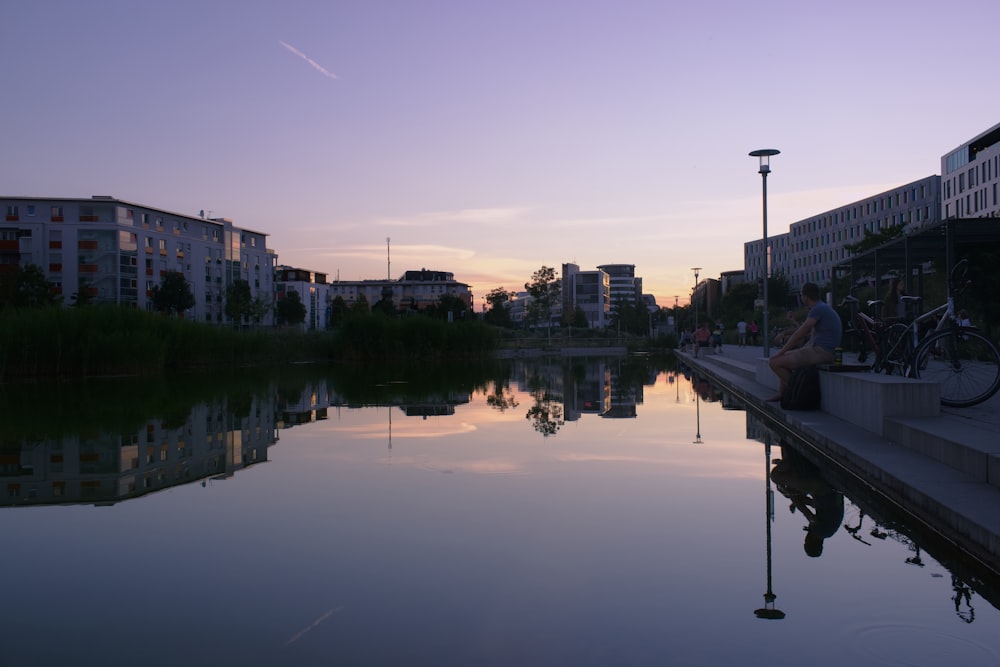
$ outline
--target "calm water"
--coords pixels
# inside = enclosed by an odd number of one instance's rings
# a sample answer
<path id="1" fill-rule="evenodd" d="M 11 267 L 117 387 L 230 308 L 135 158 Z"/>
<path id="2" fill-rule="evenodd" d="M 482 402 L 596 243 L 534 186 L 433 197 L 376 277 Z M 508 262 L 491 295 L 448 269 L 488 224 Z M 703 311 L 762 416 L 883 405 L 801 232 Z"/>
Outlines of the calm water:
<path id="1" fill-rule="evenodd" d="M 373 371 L 328 377 L 304 371 L 293 377 L 244 379 L 215 387 L 199 383 L 4 388 L 0 525 L 4 534 L 0 664 L 12 666 L 88 664 L 137 665 L 994 665 L 1000 663 L 997 581 L 924 537 L 855 482 L 840 478 L 799 445 L 773 441 L 767 427 L 699 379 L 629 360 L 580 360 L 411 374 Z"/>

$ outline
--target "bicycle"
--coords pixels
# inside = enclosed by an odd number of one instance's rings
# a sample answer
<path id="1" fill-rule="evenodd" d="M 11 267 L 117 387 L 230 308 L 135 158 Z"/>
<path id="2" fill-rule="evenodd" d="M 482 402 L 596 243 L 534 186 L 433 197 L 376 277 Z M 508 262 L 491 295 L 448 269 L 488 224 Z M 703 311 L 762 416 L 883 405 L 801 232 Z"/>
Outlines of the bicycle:
<path id="1" fill-rule="evenodd" d="M 879 341 L 881 334 L 879 321 L 863 312 L 859 308 L 860 303 L 854 292 L 858 286 L 854 286 L 839 306 L 848 309 L 850 315 L 846 318 L 847 324 L 843 332 L 843 340 L 853 339 L 858 343 L 857 360 L 858 364 L 865 364 L 870 350 L 877 360 L 880 346 Z M 876 309 L 880 306 L 882 301 L 867 301 L 868 308 Z"/>
<path id="2" fill-rule="evenodd" d="M 970 284 L 966 279 L 968 260 L 962 260 L 955 266 L 949 279 L 949 288 L 946 303 L 914 318 L 908 325 L 894 324 L 887 328 L 882 343 L 882 352 L 872 369 L 877 371 L 897 372 L 907 377 L 939 382 L 941 404 L 952 407 L 967 407 L 979 404 L 993 396 L 1000 388 L 1000 348 L 975 327 L 960 326 L 955 309 L 955 298 Z M 924 329 L 929 329 L 928 333 L 921 335 Z"/>

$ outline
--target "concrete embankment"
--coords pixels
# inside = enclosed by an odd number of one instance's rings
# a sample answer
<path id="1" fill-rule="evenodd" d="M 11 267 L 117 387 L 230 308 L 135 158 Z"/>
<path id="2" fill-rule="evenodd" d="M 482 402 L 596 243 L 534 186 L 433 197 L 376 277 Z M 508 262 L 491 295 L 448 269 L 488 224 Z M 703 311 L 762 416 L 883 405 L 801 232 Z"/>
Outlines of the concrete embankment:
<path id="1" fill-rule="evenodd" d="M 941 536 L 995 572 L 1000 572 L 1000 393 L 978 407 L 958 409 L 935 406 L 929 410 L 915 410 L 904 401 L 883 401 L 888 406 L 872 416 L 869 398 L 843 391 L 835 379 L 832 393 L 841 394 L 824 398 L 824 409 L 816 411 L 785 411 L 776 403 L 766 402 L 778 383 L 768 369 L 761 348 L 726 346 L 721 354 L 702 353 L 697 359 L 684 352 L 677 352 L 678 360 L 723 386 L 757 412 L 790 430 L 835 464 L 865 482 Z M 882 393 L 913 388 L 887 386 L 883 377 L 868 374 L 868 378 L 852 378 L 852 382 L 871 380 Z"/>

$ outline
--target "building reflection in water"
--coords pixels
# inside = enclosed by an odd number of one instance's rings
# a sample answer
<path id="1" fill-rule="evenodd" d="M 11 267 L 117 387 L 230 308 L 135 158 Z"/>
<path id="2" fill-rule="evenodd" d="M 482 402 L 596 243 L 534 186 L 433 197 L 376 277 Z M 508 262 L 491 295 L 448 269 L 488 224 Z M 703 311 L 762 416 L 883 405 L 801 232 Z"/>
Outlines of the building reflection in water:
<path id="1" fill-rule="evenodd" d="M 245 414 L 236 414 L 226 400 L 197 404 L 181 423 L 170 423 L 161 418 L 147 420 L 134 431 L 82 433 L 40 440 L 33 438 L 6 438 L 0 447 L 0 482 L 6 492 L 0 500 L 2 506 L 66 504 L 107 505 L 174 486 L 210 478 L 223 479 L 241 469 L 267 460 L 267 448 L 276 441 L 275 402 L 265 398 L 253 398 Z"/>

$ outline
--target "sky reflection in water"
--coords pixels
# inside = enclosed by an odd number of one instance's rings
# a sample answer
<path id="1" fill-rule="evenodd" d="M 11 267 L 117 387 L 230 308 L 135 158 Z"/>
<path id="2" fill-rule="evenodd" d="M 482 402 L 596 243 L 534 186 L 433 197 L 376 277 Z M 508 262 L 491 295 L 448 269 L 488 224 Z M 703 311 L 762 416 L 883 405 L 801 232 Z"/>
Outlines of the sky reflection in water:
<path id="1" fill-rule="evenodd" d="M 806 517 L 774 486 L 771 568 L 775 607 L 787 614 L 783 620 L 757 619 L 767 585 L 765 445 L 747 437 L 747 414 L 698 399 L 688 378 L 661 373 L 643 388 L 632 419 L 573 414 L 546 437 L 524 416 L 536 402 L 524 383 L 510 381 L 506 411 L 491 407 L 487 391 L 475 390 L 447 416 L 406 416 L 402 407 L 328 407 L 324 419 L 280 430 L 263 463 L 239 470 L 228 479 L 208 479 L 107 506 L 6 507 L 0 515 L 7 541 L 4 627 L 18 665 L 66 664 L 88 654 L 106 665 L 239 664 L 243 665 L 418 664 L 453 665 L 998 664 L 998 611 L 977 592 L 956 594 L 951 573 L 901 532 L 878 524 L 847 497 L 841 526 L 825 541 L 821 557 L 809 557 L 804 548 Z M 782 460 L 782 447 L 773 446 L 769 456 Z"/>

